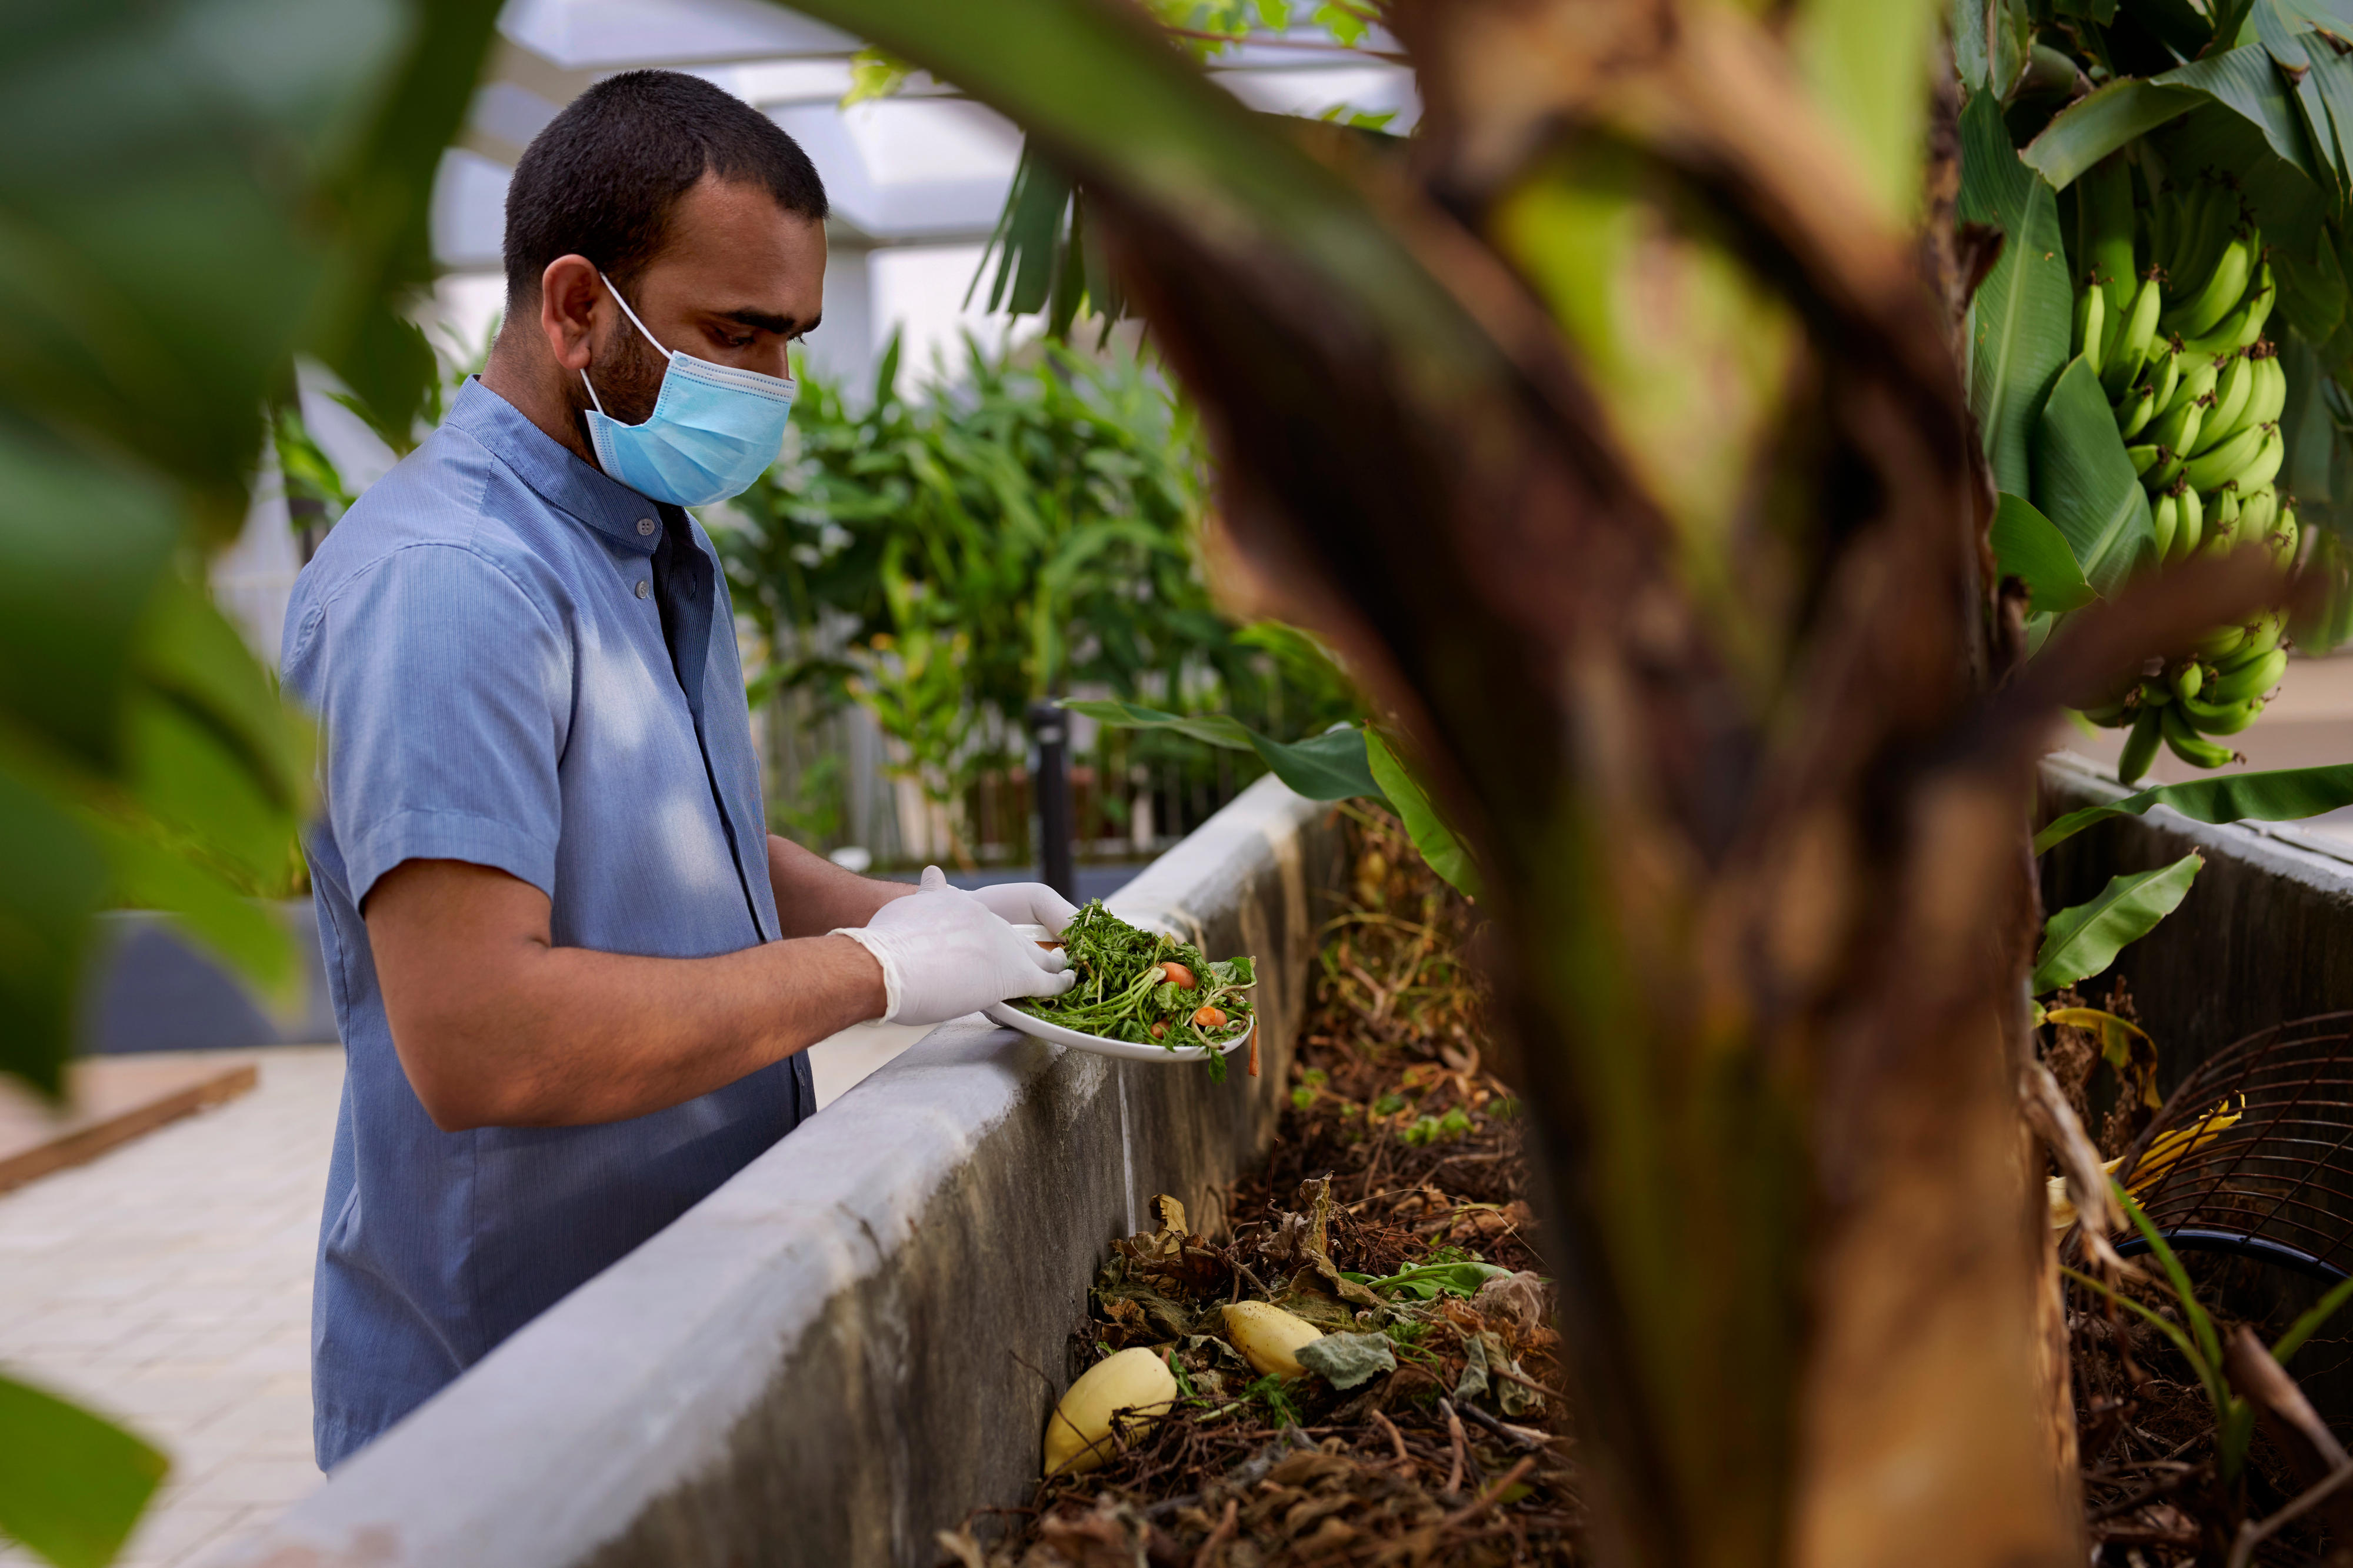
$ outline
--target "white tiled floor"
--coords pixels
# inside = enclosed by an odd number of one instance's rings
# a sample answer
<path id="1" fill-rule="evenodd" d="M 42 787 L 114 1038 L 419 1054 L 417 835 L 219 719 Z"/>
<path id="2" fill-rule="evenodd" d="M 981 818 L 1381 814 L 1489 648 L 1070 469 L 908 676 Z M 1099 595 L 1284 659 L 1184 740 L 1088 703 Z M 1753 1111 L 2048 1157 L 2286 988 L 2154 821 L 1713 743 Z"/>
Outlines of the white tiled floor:
<path id="1" fill-rule="evenodd" d="M 250 1094 L 0 1197 L 0 1367 L 116 1416 L 172 1455 L 173 1473 L 121 1561 L 123 1568 L 174 1568 L 195 1560 L 242 1525 L 274 1513 L 320 1483 L 311 1456 L 308 1342 L 313 1253 L 343 1067 L 340 1047 L 258 1050 L 261 1080 Z M 904 1026 L 864 1026 L 811 1048 L 820 1107 L 927 1032 Z M 0 1543 L 0 1566 L 34 1563 L 29 1553 Z"/>
<path id="2" fill-rule="evenodd" d="M 0 1365 L 119 1418 L 172 1455 L 173 1473 L 122 1561 L 138 1568 L 179 1564 L 246 1520 L 281 1506 L 319 1482 L 311 1455 L 308 1357 L 310 1281 L 326 1163 L 343 1067 L 339 1047 L 257 1051 L 261 1081 L 250 1094 L 0 1197 Z M 0 1546 L 0 1564 L 35 1562 L 21 1551 Z"/>

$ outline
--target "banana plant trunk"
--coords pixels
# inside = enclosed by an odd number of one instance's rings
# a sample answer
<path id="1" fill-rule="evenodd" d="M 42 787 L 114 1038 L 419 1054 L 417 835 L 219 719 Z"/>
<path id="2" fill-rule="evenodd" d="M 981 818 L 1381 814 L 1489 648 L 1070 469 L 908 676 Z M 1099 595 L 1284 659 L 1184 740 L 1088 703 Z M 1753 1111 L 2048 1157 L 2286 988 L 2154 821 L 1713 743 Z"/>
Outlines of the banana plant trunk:
<path id="1" fill-rule="evenodd" d="M 1704 0 L 1399 0 L 1385 16 L 1418 73 L 1425 121 L 1410 144 L 1244 114 L 1124 13 L 1086 0 L 1024 0 L 980 19 L 922 0 L 825 0 L 815 6 L 1005 109 L 1084 184 L 1153 339 L 1204 414 L 1246 596 L 1333 639 L 1418 744 L 1421 764 L 1479 848 L 1501 941 L 1499 985 L 1539 1133 L 1597 1561 L 1662 1565 L 2052 1564 L 2083 1559 L 2046 1236 L 2016 1088 L 2029 1061 L 2021 980 L 2038 912 L 2026 843 L 2031 748 L 1986 697 L 2010 657 L 1983 541 L 1992 497 L 1961 397 L 1945 247 L 1916 243 L 1921 205 L 1949 200 L 1950 178 L 1927 184 L 1928 33 L 1915 27 L 1919 108 L 1894 190 L 1808 84 L 1833 5 L 1780 7 L 1777 21 Z"/>

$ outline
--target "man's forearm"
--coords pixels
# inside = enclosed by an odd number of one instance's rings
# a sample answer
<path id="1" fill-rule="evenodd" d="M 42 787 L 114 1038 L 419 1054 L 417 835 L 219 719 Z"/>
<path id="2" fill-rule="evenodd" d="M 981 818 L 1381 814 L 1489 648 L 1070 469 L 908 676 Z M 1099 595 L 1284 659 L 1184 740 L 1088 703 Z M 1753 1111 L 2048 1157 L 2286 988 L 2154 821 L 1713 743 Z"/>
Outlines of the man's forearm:
<path id="1" fill-rule="evenodd" d="M 818 937 L 780 942 L 702 960 L 658 959 L 553 946 L 517 967 L 503 994 L 451 1023 L 460 1037 L 449 1043 L 496 1068 L 468 1075 L 481 1100 L 465 1119 L 475 1125 L 553 1126 L 609 1122 L 650 1113 L 709 1093 L 884 1010 L 881 969 L 864 949 L 844 937 Z"/>
<path id="2" fill-rule="evenodd" d="M 883 904 L 916 890 L 912 885 L 869 879 L 845 869 L 788 840 L 771 834 L 768 843 L 771 883 L 784 936 L 812 936 L 840 928 L 865 925 Z"/>
<path id="3" fill-rule="evenodd" d="M 407 863 L 380 879 L 364 910 L 396 1047 L 410 1082 L 438 1124 L 448 1130 L 495 1125 L 549 1126 L 607 1122 L 649 1114 L 716 1089 L 884 1009 L 885 983 L 877 961 L 849 938 L 818 936 L 702 959 L 649 958 L 553 945 L 547 934 L 547 900 L 533 888 L 488 868 L 444 861 Z"/>

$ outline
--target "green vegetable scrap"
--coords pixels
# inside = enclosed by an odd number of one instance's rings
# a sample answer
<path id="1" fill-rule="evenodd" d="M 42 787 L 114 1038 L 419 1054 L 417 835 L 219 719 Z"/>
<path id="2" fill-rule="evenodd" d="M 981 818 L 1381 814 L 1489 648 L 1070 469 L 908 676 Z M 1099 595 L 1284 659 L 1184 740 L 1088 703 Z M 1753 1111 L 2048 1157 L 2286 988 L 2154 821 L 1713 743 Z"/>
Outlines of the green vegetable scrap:
<path id="1" fill-rule="evenodd" d="M 1197 947 L 1171 936 L 1142 931 L 1110 913 L 1099 899 L 1089 903 L 1070 921 L 1060 940 L 1081 981 L 1063 995 L 1015 1003 L 1032 1015 L 1073 1030 L 1116 1040 L 1176 1048 L 1198 1045 L 1213 1050 L 1237 1038 L 1252 1025 L 1250 993 L 1255 982 L 1252 960 L 1248 955 L 1212 963 Z M 1213 1076 L 1222 1078 L 1222 1057 L 1209 1056 Z"/>

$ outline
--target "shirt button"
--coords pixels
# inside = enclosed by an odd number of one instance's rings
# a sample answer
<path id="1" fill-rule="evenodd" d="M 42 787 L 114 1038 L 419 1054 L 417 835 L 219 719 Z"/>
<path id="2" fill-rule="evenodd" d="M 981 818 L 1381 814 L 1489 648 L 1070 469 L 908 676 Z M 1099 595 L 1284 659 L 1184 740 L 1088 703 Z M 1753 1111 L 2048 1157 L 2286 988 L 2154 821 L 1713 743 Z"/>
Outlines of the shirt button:
<path id="1" fill-rule="evenodd" d="M 651 536 L 656 531 L 657 524 L 653 519 L 639 519 L 637 523 L 637 530 L 640 536 Z"/>
<path id="2" fill-rule="evenodd" d="M 641 600 L 649 598 L 651 590 L 649 581 L 640 580 L 635 584 L 635 593 L 637 597 Z"/>

